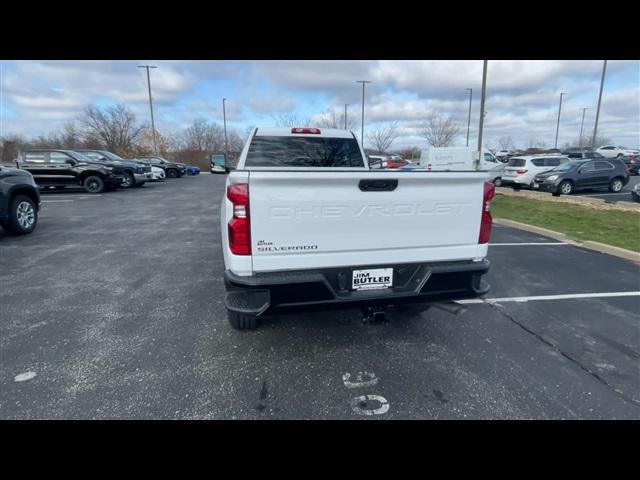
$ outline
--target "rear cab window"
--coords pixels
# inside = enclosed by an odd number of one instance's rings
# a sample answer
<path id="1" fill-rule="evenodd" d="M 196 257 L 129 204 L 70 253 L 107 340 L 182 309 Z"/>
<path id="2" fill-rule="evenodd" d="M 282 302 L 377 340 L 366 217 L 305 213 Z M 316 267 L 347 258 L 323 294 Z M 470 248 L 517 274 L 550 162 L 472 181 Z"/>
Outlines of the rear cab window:
<path id="1" fill-rule="evenodd" d="M 251 141 L 247 154 L 244 167 L 269 167 L 320 168 L 324 167 L 337 168 L 366 168 L 362 154 L 356 139 L 352 137 L 347 138 L 297 136 L 265 136 L 255 135 Z"/>
<path id="2" fill-rule="evenodd" d="M 524 167 L 526 164 L 526 159 L 520 158 L 511 158 L 508 163 L 509 168 L 510 167 Z"/>

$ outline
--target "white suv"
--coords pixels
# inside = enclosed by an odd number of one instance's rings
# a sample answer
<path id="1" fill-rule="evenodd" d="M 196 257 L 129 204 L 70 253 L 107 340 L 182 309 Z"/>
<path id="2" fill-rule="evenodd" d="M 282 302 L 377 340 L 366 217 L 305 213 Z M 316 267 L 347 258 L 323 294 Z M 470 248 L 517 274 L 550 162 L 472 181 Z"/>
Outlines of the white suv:
<path id="1" fill-rule="evenodd" d="M 629 149 L 628 147 L 609 145 L 599 147 L 596 151 L 603 156 L 609 158 L 621 158 L 625 156 L 635 156 L 640 155 L 640 150 Z"/>
<path id="2" fill-rule="evenodd" d="M 570 161 L 566 156 L 540 155 L 528 156 L 512 157 L 505 168 L 501 180 L 502 186 L 511 186 L 515 189 L 532 186 L 534 178 L 536 175 L 550 170 L 562 164 Z"/>

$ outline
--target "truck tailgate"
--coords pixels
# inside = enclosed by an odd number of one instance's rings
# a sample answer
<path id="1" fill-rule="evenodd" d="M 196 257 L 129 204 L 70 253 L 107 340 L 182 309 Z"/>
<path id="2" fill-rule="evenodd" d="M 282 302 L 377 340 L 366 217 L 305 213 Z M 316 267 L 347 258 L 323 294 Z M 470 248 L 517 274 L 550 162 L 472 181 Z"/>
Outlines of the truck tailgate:
<path id="1" fill-rule="evenodd" d="M 487 175 L 479 172 L 439 172 L 345 171 L 341 172 L 297 171 L 253 171 L 249 172 L 251 224 L 252 266 L 254 272 L 396 263 L 478 259 L 486 253 L 486 245 L 479 247 L 478 239 L 483 201 L 483 185 Z"/>

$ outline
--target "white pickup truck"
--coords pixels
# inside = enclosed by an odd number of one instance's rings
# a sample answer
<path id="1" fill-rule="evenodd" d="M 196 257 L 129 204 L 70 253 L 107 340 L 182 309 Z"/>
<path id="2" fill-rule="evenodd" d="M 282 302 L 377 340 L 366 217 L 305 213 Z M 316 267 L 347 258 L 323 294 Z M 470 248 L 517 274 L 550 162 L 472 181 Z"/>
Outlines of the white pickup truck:
<path id="1" fill-rule="evenodd" d="M 231 326 L 240 330 L 255 328 L 261 316 L 276 311 L 311 307 L 379 307 L 404 304 L 425 304 L 476 297 L 486 293 L 490 287 L 481 279 L 490 266 L 486 258 L 492 220 L 488 206 L 494 194 L 494 186 L 486 182 L 487 172 L 465 171 L 412 171 L 369 169 L 365 154 L 352 132 L 345 130 L 308 128 L 256 128 L 247 140 L 235 170 L 228 174 L 220 212 L 226 291 L 225 304 Z"/>

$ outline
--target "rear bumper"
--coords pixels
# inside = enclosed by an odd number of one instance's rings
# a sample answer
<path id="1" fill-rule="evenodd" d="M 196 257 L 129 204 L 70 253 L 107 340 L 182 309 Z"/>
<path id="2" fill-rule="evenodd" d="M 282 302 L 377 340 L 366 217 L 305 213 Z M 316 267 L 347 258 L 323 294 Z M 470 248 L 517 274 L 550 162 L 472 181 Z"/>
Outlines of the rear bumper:
<path id="1" fill-rule="evenodd" d="M 505 178 L 503 175 L 501 178 L 502 186 L 512 186 L 516 185 L 517 186 L 526 187 L 530 186 L 530 183 L 528 183 L 528 179 L 524 178 L 510 177 Z"/>
<path id="2" fill-rule="evenodd" d="M 227 292 L 224 303 L 227 309 L 250 315 L 260 315 L 277 311 L 312 307 L 335 308 L 346 308 L 359 305 L 392 305 L 406 303 L 426 303 L 474 298 L 486 294 L 491 287 L 481 278 L 489 270 L 489 261 L 485 259 L 479 262 L 466 261 L 425 264 L 411 264 L 349 267 L 329 269 L 266 273 L 249 276 L 237 276 L 227 269 L 224 273 L 224 279 Z M 393 288 L 375 290 L 355 291 L 351 289 L 353 270 L 364 268 L 386 268 L 393 267 L 394 271 Z"/>

